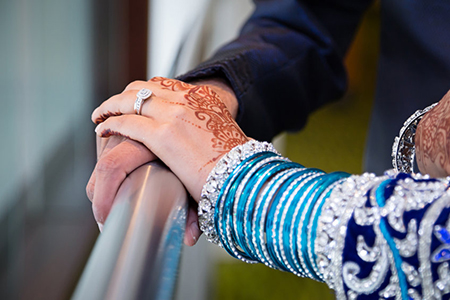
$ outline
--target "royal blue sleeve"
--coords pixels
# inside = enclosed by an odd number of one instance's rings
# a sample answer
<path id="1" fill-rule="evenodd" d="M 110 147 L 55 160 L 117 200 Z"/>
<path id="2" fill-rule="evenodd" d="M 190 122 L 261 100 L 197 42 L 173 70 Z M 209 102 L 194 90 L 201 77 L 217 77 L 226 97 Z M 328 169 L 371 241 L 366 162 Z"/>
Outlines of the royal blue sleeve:
<path id="1" fill-rule="evenodd" d="M 237 96 L 239 103 L 238 123 L 248 135 L 258 139 L 268 140 L 283 130 L 299 130 L 305 124 L 308 114 L 327 102 L 340 98 L 346 90 L 346 73 L 343 64 L 343 58 L 363 13 L 373 0 L 356 1 L 330 0 L 319 1 L 273 0 L 257 0 L 255 11 L 243 27 L 239 37 L 223 47 L 210 59 L 204 62 L 193 70 L 179 77 L 182 80 L 189 81 L 209 77 L 222 77 L 228 80 Z"/>

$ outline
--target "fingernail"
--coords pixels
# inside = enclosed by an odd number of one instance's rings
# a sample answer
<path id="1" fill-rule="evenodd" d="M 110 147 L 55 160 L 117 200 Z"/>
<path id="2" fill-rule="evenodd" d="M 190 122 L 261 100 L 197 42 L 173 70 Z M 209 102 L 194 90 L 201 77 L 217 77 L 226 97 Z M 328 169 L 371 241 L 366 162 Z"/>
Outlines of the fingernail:
<path id="1" fill-rule="evenodd" d="M 97 134 L 100 124 L 95 127 L 95 131 Z"/>
<path id="2" fill-rule="evenodd" d="M 195 242 L 197 242 L 198 237 L 197 237 L 199 230 L 198 224 L 197 221 L 195 221 L 191 223 L 190 228 L 191 233 Z"/>
<path id="3" fill-rule="evenodd" d="M 100 233 L 101 232 L 103 231 L 103 224 L 102 224 L 98 222 L 97 223 Z"/>

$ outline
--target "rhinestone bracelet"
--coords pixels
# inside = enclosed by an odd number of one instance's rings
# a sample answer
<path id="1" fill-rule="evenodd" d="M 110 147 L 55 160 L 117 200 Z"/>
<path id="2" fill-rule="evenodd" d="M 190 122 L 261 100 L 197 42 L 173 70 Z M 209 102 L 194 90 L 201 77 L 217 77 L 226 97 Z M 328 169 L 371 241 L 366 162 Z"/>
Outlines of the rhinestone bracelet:
<path id="1" fill-rule="evenodd" d="M 414 168 L 415 148 L 414 139 L 416 132 L 417 126 L 424 115 L 439 103 L 435 103 L 422 110 L 418 110 L 405 121 L 402 128 L 400 129 L 399 136 L 394 138 L 394 142 L 392 148 L 392 160 L 393 168 L 399 172 L 410 173 L 414 172 Z"/>

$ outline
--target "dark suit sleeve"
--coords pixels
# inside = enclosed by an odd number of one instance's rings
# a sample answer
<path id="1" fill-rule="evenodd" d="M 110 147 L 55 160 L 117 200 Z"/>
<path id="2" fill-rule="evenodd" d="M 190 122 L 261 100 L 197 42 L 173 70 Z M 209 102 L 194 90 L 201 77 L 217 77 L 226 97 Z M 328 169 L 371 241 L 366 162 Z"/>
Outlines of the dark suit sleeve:
<path id="1" fill-rule="evenodd" d="M 363 13 L 372 0 L 354 0 L 342 1 L 334 0 L 322 1 L 316 0 L 306 1 L 284 0 L 255 0 L 256 7 L 254 12 L 243 28 L 238 38 L 220 49 L 213 57 L 178 79 L 189 81 L 207 77 L 224 77 L 229 81 L 237 96 L 239 103 L 238 123 L 248 135 L 256 139 L 269 140 L 283 130 L 299 130 L 305 124 L 308 114 L 327 102 L 337 99 L 342 96 L 346 88 L 346 74 L 343 64 L 343 58 Z"/>

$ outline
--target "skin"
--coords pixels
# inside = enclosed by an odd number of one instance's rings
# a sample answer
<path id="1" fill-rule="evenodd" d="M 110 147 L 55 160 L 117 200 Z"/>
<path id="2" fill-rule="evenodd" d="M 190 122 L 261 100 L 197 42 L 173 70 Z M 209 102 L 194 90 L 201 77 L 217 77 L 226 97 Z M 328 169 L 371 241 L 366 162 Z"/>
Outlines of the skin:
<path id="1" fill-rule="evenodd" d="M 450 92 L 448 92 L 439 103 L 438 105 L 426 114 L 424 116 L 418 125 L 415 138 L 416 154 L 417 163 L 422 174 L 428 174 L 433 177 L 444 177 L 450 175 Z"/>
<path id="2" fill-rule="evenodd" d="M 156 77 L 147 82 L 137 81 L 132 83 L 121 93 L 110 98 L 92 113 L 93 123 L 99 124 L 96 130 L 98 136 L 110 137 L 100 156 L 86 188 L 87 194 L 93 205 L 94 216 L 101 227 L 108 215 L 119 187 L 128 174 L 141 165 L 158 158 L 165 162 L 184 184 L 193 198 L 188 215 L 185 241 L 186 245 L 194 245 L 200 235 L 197 220 L 196 203 L 199 199 L 201 190 L 207 176 L 217 160 L 235 145 L 244 143 L 248 139 L 234 122 L 238 109 L 236 97 L 226 81 L 222 79 L 211 79 L 189 84 L 166 78 Z M 450 122 L 450 93 L 448 93 L 436 108 L 426 114 L 419 124 L 416 135 L 416 156 L 421 173 L 427 173 L 435 177 L 442 177 L 450 174 Z M 154 95 L 143 103 L 142 116 L 135 115 L 133 107 L 137 92 L 144 87 L 153 91 Z"/>
<path id="3" fill-rule="evenodd" d="M 96 130 L 98 136 L 111 137 L 99 157 L 86 189 L 89 198 L 93 204 L 94 217 L 101 228 L 108 215 L 119 187 L 128 174 L 141 165 L 158 158 L 165 162 L 184 184 L 193 198 L 188 215 L 185 244 L 194 245 L 200 235 L 197 220 L 196 203 L 199 199 L 202 186 L 216 161 L 236 145 L 245 143 L 248 139 L 234 121 L 238 107 L 236 97 L 225 81 L 219 79 L 202 81 L 195 84 L 189 84 L 171 79 L 156 77 L 147 82 L 137 81 L 132 83 L 121 93 L 110 98 L 93 112 L 92 119 L 94 123 L 99 124 Z M 153 91 L 154 95 L 143 103 L 142 116 L 136 116 L 133 107 L 137 92 L 144 87 Z"/>

